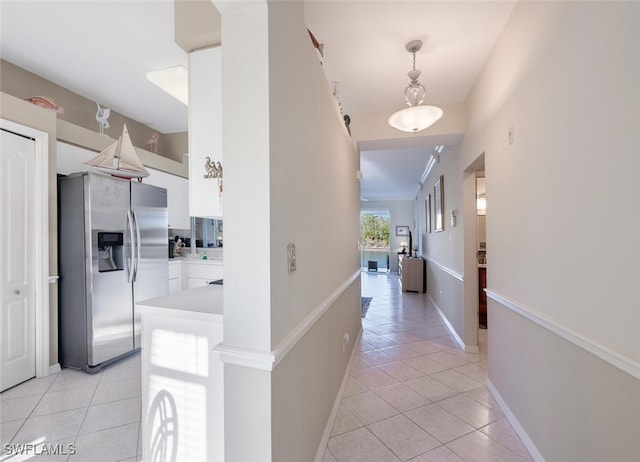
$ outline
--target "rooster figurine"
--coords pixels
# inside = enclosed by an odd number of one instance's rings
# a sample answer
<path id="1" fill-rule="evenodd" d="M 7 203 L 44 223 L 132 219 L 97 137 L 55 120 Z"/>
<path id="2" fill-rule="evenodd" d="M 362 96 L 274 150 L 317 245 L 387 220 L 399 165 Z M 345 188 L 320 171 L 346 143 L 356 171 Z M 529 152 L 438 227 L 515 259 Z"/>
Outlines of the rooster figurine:
<path id="1" fill-rule="evenodd" d="M 222 166 L 220 162 L 216 162 L 212 161 L 208 155 L 205 159 L 205 171 L 207 172 L 204 176 L 204 178 L 222 178 Z"/>
<path id="2" fill-rule="evenodd" d="M 98 109 L 96 116 L 96 121 L 98 122 L 100 129 L 100 133 L 104 135 L 104 130 L 110 127 L 108 120 L 110 113 L 110 108 L 103 107 L 98 103 L 96 102 Z"/>
<path id="3" fill-rule="evenodd" d="M 205 164 L 204 166 L 206 173 L 203 178 L 213 178 L 213 177 L 215 170 L 215 165 L 211 160 L 209 156 L 208 155 L 205 159 Z"/>

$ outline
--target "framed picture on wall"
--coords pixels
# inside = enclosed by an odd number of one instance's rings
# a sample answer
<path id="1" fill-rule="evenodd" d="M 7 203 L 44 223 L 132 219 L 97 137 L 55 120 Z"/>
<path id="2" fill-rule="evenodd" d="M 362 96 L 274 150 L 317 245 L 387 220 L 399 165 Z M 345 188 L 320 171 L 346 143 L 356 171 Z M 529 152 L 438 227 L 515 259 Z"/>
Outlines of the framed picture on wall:
<path id="1" fill-rule="evenodd" d="M 425 198 L 425 232 L 427 233 L 431 233 L 431 195 L 427 194 Z"/>
<path id="2" fill-rule="evenodd" d="M 408 236 L 409 234 L 409 226 L 396 226 L 396 236 Z"/>
<path id="3" fill-rule="evenodd" d="M 444 205 L 444 177 L 441 175 L 434 185 L 434 220 L 435 218 L 434 228 L 435 232 L 439 232 L 444 230 L 444 219 L 443 215 Z"/>

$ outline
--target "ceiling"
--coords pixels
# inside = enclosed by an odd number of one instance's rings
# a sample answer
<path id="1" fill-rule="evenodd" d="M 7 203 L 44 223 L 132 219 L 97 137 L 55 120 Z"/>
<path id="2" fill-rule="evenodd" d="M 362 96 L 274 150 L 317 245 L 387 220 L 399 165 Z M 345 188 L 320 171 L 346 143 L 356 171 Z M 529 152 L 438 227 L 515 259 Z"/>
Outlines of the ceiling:
<path id="1" fill-rule="evenodd" d="M 146 79 L 146 72 L 181 64 L 188 68 L 188 56 L 174 41 L 173 1 L 158 1 L 70 0 L 62 1 L 0 0 L 0 54 L 2 58 L 102 105 L 142 123 L 162 133 L 183 132 L 187 130 L 187 107 L 157 87 Z"/>
<path id="2" fill-rule="evenodd" d="M 482 0 L 344 1 L 306 0 L 305 24 L 324 45 L 323 68 L 330 82 L 339 81 L 338 95 L 345 113 L 354 114 L 374 111 L 393 112 L 404 107 L 403 93 L 408 81 L 406 74 L 411 68 L 411 55 L 403 48 L 408 41 L 420 38 L 425 44 L 416 57 L 416 67 L 423 71 L 419 81 L 427 87 L 427 104 L 463 103 L 512 10 L 516 0 L 486 1 Z M 145 72 L 181 64 L 187 67 L 188 55 L 174 42 L 173 4 L 172 0 L 138 0 L 42 1 L 0 0 L 0 55 L 4 59 L 142 123 L 162 133 L 187 131 L 187 107 L 146 80 Z M 362 155 L 362 197 L 368 199 L 413 199 L 420 179 L 433 148 L 442 140 L 433 140 L 425 145 L 406 149 L 363 150 Z"/>

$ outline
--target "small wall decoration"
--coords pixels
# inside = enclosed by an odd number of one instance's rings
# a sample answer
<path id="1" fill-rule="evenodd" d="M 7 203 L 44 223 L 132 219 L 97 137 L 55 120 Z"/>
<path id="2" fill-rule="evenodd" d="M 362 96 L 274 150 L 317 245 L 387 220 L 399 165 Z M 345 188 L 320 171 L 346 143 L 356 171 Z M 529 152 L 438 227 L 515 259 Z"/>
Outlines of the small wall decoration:
<path id="1" fill-rule="evenodd" d="M 28 102 L 48 110 L 50 110 L 56 113 L 56 116 L 60 116 L 64 115 L 64 108 L 56 104 L 53 98 L 41 96 L 35 96 L 25 100 Z"/>
<path id="2" fill-rule="evenodd" d="M 221 162 L 216 162 L 211 160 L 211 159 L 208 155 L 205 159 L 205 169 L 206 173 L 203 178 L 223 178 L 223 170 Z"/>
<path id="3" fill-rule="evenodd" d="M 208 155 L 205 159 L 205 169 L 206 173 L 204 176 L 205 179 L 213 178 L 217 179 L 218 183 L 218 197 L 220 206 L 220 210 L 222 210 L 223 181 L 223 168 L 221 162 L 217 161 L 217 162 L 211 160 L 211 159 Z"/>
<path id="4" fill-rule="evenodd" d="M 441 175 L 434 185 L 434 215 L 435 221 L 434 226 L 435 232 L 439 232 L 444 230 L 444 220 L 443 216 L 444 204 L 444 177 Z"/>
<path id="5" fill-rule="evenodd" d="M 427 194 L 425 198 L 425 232 L 427 233 L 431 233 L 431 195 Z"/>
<path id="6" fill-rule="evenodd" d="M 158 148 L 158 142 L 159 138 L 159 134 L 154 132 L 152 136 L 145 142 L 145 149 L 156 154 L 157 154 Z"/>
<path id="7" fill-rule="evenodd" d="M 350 136 L 351 134 L 350 125 L 351 121 L 350 116 L 346 114 L 345 114 L 343 118 L 344 119 L 345 125 L 349 134 Z"/>
<path id="8" fill-rule="evenodd" d="M 312 32 L 308 29 L 307 30 L 308 32 L 312 43 L 314 48 L 316 49 L 321 59 L 322 58 L 324 57 L 323 51 L 324 45 L 324 44 L 319 42 Z M 322 64 L 322 60 L 320 60 L 321 62 Z"/>
<path id="9" fill-rule="evenodd" d="M 409 226 L 396 226 L 396 236 L 408 236 L 409 234 Z"/>
<path id="10" fill-rule="evenodd" d="M 110 108 L 102 107 L 97 101 L 96 104 L 98 108 L 95 118 L 99 125 L 100 134 L 104 134 L 104 130 L 110 128 L 110 123 L 109 125 L 108 119 L 110 115 Z"/>

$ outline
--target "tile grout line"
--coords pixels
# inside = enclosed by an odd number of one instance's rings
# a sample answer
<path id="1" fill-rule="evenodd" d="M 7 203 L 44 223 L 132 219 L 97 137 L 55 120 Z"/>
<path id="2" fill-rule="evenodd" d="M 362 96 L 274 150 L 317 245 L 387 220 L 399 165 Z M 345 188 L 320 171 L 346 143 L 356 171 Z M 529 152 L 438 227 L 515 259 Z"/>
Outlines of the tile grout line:
<path id="1" fill-rule="evenodd" d="M 481 402 L 481 395 L 467 395 L 475 390 L 482 390 L 483 385 L 483 381 L 462 370 L 457 370 L 470 366 L 475 366 L 488 370 L 486 363 L 487 359 L 486 355 L 479 354 L 471 358 L 456 354 L 460 349 L 445 342 L 444 339 L 450 339 L 451 336 L 438 336 L 427 338 L 414 335 L 416 331 L 406 330 L 391 333 L 386 329 L 382 328 L 382 324 L 377 324 L 369 318 L 369 320 L 364 320 L 369 326 L 364 328 L 370 335 L 363 335 L 362 340 L 365 344 L 360 344 L 360 350 L 357 354 L 363 360 L 372 365 L 358 369 L 352 369 L 349 373 L 350 377 L 362 386 L 367 391 L 361 391 L 350 396 L 371 392 L 397 412 L 398 414 L 377 420 L 366 425 L 362 423 L 358 417 L 350 411 L 358 424 L 362 426 L 355 429 L 332 435 L 332 438 L 357 430 L 359 428 L 365 428 L 379 441 L 397 457 L 401 458 L 370 429 L 370 425 L 400 416 L 403 416 L 437 441 L 441 445 L 414 457 L 420 457 L 420 456 L 444 446 L 448 450 L 460 457 L 463 457 L 447 445 L 476 432 L 487 438 L 488 438 L 502 448 L 519 458 L 523 456 L 506 446 L 496 439 L 485 433 L 482 430 L 504 418 L 504 414 L 500 408 L 496 408 L 487 403 Z M 406 413 L 423 406 L 418 406 L 403 412 L 385 399 L 384 397 L 378 394 L 379 390 L 401 384 L 406 386 L 406 382 L 417 379 L 427 378 L 446 387 L 451 390 L 454 394 L 435 401 L 423 395 L 419 392 L 409 387 L 413 392 L 425 398 L 428 402 L 425 406 L 435 404 L 439 409 L 460 421 L 469 426 L 470 430 L 446 443 L 443 443 L 428 431 L 410 418 Z M 403 334 L 409 336 L 419 337 L 421 341 L 425 341 L 429 342 L 437 338 L 442 340 L 441 343 L 435 342 L 440 351 L 424 354 L 418 354 L 418 356 L 400 359 L 391 355 L 392 360 L 378 364 L 372 364 L 370 363 L 371 357 L 375 358 L 376 352 L 385 353 L 385 349 L 404 346 L 410 343 L 418 343 L 416 342 L 409 342 L 399 343 L 392 339 L 396 337 L 401 340 Z M 477 426 L 473 424 L 442 407 L 442 402 L 455 398 L 459 398 L 470 401 L 492 413 L 496 413 L 500 416 L 483 425 Z M 373 370 L 374 368 L 388 375 L 397 382 L 380 387 L 371 388 L 358 380 L 350 372 L 367 369 Z M 428 323 L 429 321 L 423 316 L 411 316 L 408 308 L 404 316 L 399 320 L 390 316 L 383 316 L 389 309 L 384 310 L 380 307 L 379 312 L 380 319 L 378 321 L 387 326 L 394 324 L 400 329 L 402 322 L 413 322 L 422 321 Z M 417 371 L 421 376 L 412 379 L 401 380 L 382 369 L 384 366 L 393 363 L 398 363 Z M 429 374 L 404 362 L 414 358 L 425 358 L 435 362 L 446 368 Z M 477 385 L 468 390 L 466 385 L 460 385 L 460 389 L 448 384 L 443 381 L 444 375 L 439 379 L 434 376 L 443 373 L 449 373 L 453 378 L 458 378 L 463 382 L 468 381 Z M 455 365 L 444 364 L 428 356 L 444 352 L 457 357 L 464 363 Z M 377 337 L 390 341 L 395 345 L 379 347 L 375 345 Z M 340 461 L 337 456 L 326 448 L 335 459 Z M 369 360 L 367 360 L 366 352 L 371 352 Z M 421 305 L 428 310 L 429 306 Z M 368 343 L 367 340 L 373 341 L 375 343 Z M 373 305 L 371 311 L 375 313 Z M 379 328 L 378 332 L 375 332 L 377 326 Z M 411 347 L 406 347 L 411 351 Z M 477 375 L 482 375 L 482 371 Z M 452 372 L 456 374 L 450 374 Z"/>
<path id="2" fill-rule="evenodd" d="M 99 372 L 100 376 L 97 384 L 88 406 L 87 406 L 83 420 L 78 430 L 78 433 L 75 438 L 74 443 L 75 444 L 80 436 L 88 435 L 102 431 L 118 428 L 133 424 L 131 423 L 125 423 L 111 427 L 87 433 L 81 435 L 80 432 L 85 422 L 89 410 L 92 406 L 94 399 L 98 389 L 103 382 L 103 375 L 105 368 Z M 126 457 L 120 460 L 125 460 L 133 458 L 137 460 L 138 456 L 138 447 L 140 436 L 141 415 L 141 411 L 140 411 L 138 423 L 138 437 L 136 440 L 136 445 L 135 454 L 131 457 Z M 101 403 L 96 403 L 95 406 L 103 405 L 123 401 L 129 399 L 134 399 L 138 396 L 118 399 Z M 134 380 L 138 378 L 138 376 L 133 377 L 128 377 L 117 380 L 111 380 L 103 383 L 106 385 L 119 382 L 126 380 Z M 116 366 L 119 364 L 113 364 L 109 366 Z"/>
<path id="3" fill-rule="evenodd" d="M 77 447 L 77 442 L 82 428 L 86 420 L 87 415 L 99 386 L 102 379 L 103 370 L 100 369 L 98 382 L 95 387 L 88 405 L 85 410 L 85 412 L 76 434 L 74 438 L 74 447 L 78 448 Z M 69 461 L 71 456 L 66 459 Z"/>
<path id="4" fill-rule="evenodd" d="M 60 373 L 57 373 L 57 377 L 51 381 L 36 403 L 33 408 L 26 417 L 13 436 L 9 442 L 9 444 L 12 444 L 19 433 L 27 422 L 32 416 L 33 413 L 44 397 L 48 392 L 50 388 L 53 384 L 59 377 Z M 28 395 L 24 397 L 32 396 L 36 396 L 34 395 Z M 4 452 L 4 447 L 3 450 Z"/>

